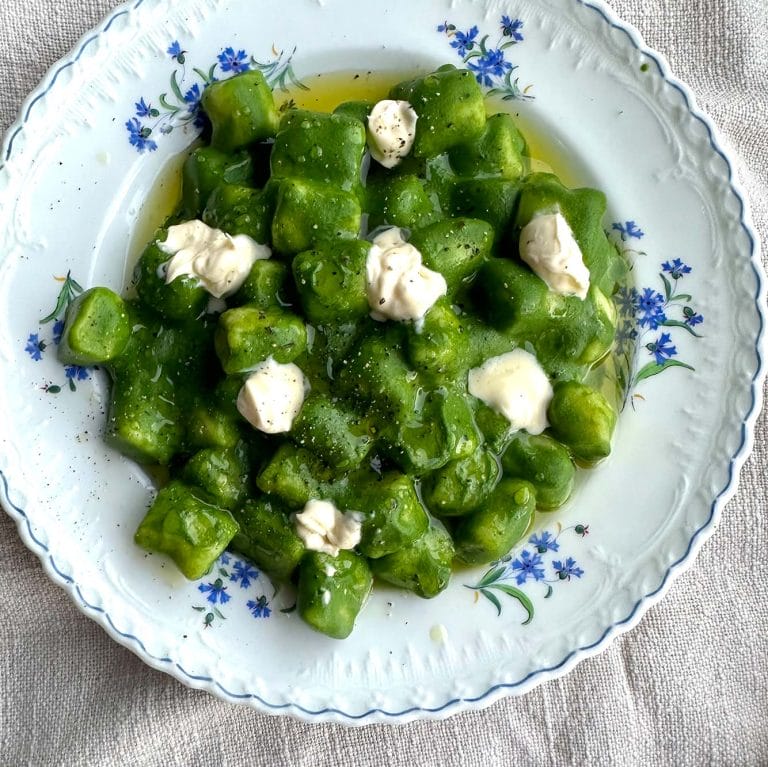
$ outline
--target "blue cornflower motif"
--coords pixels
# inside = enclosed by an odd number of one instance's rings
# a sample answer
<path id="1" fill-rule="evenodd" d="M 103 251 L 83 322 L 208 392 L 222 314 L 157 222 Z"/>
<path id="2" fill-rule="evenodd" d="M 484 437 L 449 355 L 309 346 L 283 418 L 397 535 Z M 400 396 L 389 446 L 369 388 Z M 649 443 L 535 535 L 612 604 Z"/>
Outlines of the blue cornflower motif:
<path id="1" fill-rule="evenodd" d="M 450 46 L 456 49 L 458 54 L 463 57 L 468 53 L 466 52 L 473 50 L 475 46 L 475 39 L 478 35 L 479 31 L 477 26 L 473 26 L 470 30 L 465 33 L 456 31 L 454 38 L 450 43 Z"/>
<path id="2" fill-rule="evenodd" d="M 195 83 L 192 87 L 188 89 L 184 95 L 184 102 L 189 105 L 189 111 L 194 111 L 197 109 L 202 94 L 200 89 L 199 84 Z"/>
<path id="3" fill-rule="evenodd" d="M 225 552 L 221 554 L 219 558 L 219 562 L 223 565 L 227 565 L 230 563 L 231 559 L 230 555 L 225 551 Z"/>
<path id="4" fill-rule="evenodd" d="M 139 101 L 135 103 L 136 115 L 138 117 L 146 117 L 150 116 L 151 112 L 151 106 L 146 103 L 143 97 Z"/>
<path id="5" fill-rule="evenodd" d="M 678 257 L 670 263 L 665 261 L 662 265 L 662 270 L 670 274 L 671 277 L 676 280 L 680 279 L 682 276 L 691 272 L 691 267 L 685 264 Z"/>
<path id="6" fill-rule="evenodd" d="M 617 330 L 616 337 L 619 343 L 629 342 L 636 340 L 638 336 L 638 332 L 632 321 L 624 320 L 621 325 Z"/>
<path id="7" fill-rule="evenodd" d="M 478 83 L 483 84 L 489 87 L 493 85 L 493 77 L 502 78 L 507 71 L 512 71 L 512 64 L 505 60 L 503 51 L 496 49 L 489 49 L 486 53 L 468 64 L 468 68 L 476 73 L 476 79 Z"/>
<path id="8" fill-rule="evenodd" d="M 227 47 L 217 57 L 221 67 L 222 71 L 227 72 L 241 73 L 250 69 L 250 65 L 247 61 L 247 53 L 243 50 L 236 51 L 231 47 Z"/>
<path id="9" fill-rule="evenodd" d="M 584 573 L 583 569 L 577 566 L 576 562 L 572 557 L 568 557 L 564 564 L 559 560 L 551 562 L 557 576 L 561 580 L 570 580 L 571 577 L 580 578 Z"/>
<path id="10" fill-rule="evenodd" d="M 634 221 L 630 220 L 623 223 L 612 223 L 612 229 L 620 232 L 622 241 L 624 241 L 628 238 L 635 238 L 640 239 L 644 236 L 644 232 L 638 227 Z"/>
<path id="11" fill-rule="evenodd" d="M 523 36 L 519 31 L 523 25 L 523 21 L 519 19 L 511 20 L 509 16 L 503 15 L 501 21 L 502 36 L 511 37 L 516 41 L 523 41 Z"/>
<path id="12" fill-rule="evenodd" d="M 138 119 L 135 117 L 124 123 L 129 133 L 129 140 L 130 144 L 136 147 L 139 152 L 147 151 L 154 151 L 158 148 L 155 141 L 149 138 L 152 132 L 150 128 L 141 125 Z"/>
<path id="13" fill-rule="evenodd" d="M 169 46 L 166 53 L 183 65 L 184 62 L 184 55 L 186 52 L 181 47 L 180 43 L 177 41 L 173 41 Z"/>
<path id="14" fill-rule="evenodd" d="M 438 25 L 437 30 L 439 32 L 444 32 L 449 33 L 454 32 L 456 28 L 455 25 L 451 24 L 447 20 L 442 24 Z"/>
<path id="15" fill-rule="evenodd" d="M 532 554 L 528 551 L 524 550 L 519 557 L 511 563 L 511 570 L 517 571 L 516 582 L 520 586 L 530 577 L 537 581 L 544 579 L 545 575 L 542 565 L 542 560 L 539 553 Z"/>
<path id="16" fill-rule="evenodd" d="M 188 112 L 195 116 L 194 123 L 195 127 L 202 127 L 204 122 L 200 107 L 201 107 L 201 99 L 202 93 L 199 84 L 195 83 L 192 87 L 188 89 L 184 95 L 184 101 L 188 106 Z"/>
<path id="17" fill-rule="evenodd" d="M 67 365 L 65 368 L 65 375 L 67 379 L 73 380 L 85 380 L 89 379 L 90 375 L 87 368 L 79 365 Z"/>
<path id="18" fill-rule="evenodd" d="M 616 302 L 622 316 L 634 316 L 638 311 L 639 294 L 635 288 L 631 288 L 621 287 L 616 296 Z"/>
<path id="19" fill-rule="evenodd" d="M 559 545 L 556 540 L 549 531 L 544 531 L 541 535 L 535 534 L 529 539 L 529 543 L 536 547 L 538 553 L 543 554 L 549 550 L 555 552 L 559 550 Z"/>
<path id="20" fill-rule="evenodd" d="M 240 587 L 246 589 L 250 586 L 252 578 L 254 580 L 259 577 L 259 571 L 248 564 L 244 562 L 236 561 L 233 567 L 233 571 L 230 577 L 230 581 L 236 582 L 240 581 Z"/>
<path id="21" fill-rule="evenodd" d="M 258 618 L 262 617 L 267 618 L 272 614 L 267 599 L 264 595 L 260 595 L 255 601 L 250 599 L 247 603 L 247 607 L 254 617 Z"/>
<path id="22" fill-rule="evenodd" d="M 42 360 L 42 354 L 47 346 L 45 342 L 39 339 L 39 335 L 35 333 L 29 335 L 25 348 L 25 351 L 30 354 L 31 358 L 36 361 Z"/>
<path id="23" fill-rule="evenodd" d="M 656 330 L 660 324 L 667 320 L 664 311 L 664 296 L 650 288 L 645 288 L 642 293 L 638 298 L 638 311 L 640 315 L 638 322 L 641 327 L 648 327 L 652 330 Z"/>
<path id="24" fill-rule="evenodd" d="M 52 328 L 53 338 L 53 342 L 55 345 L 59 345 L 61 341 L 62 336 L 64 327 L 64 321 L 56 319 Z"/>
<path id="25" fill-rule="evenodd" d="M 219 603 L 223 605 L 231 599 L 230 595 L 226 593 L 226 586 L 224 586 L 221 578 L 217 578 L 213 583 L 201 583 L 198 587 L 200 592 L 207 595 L 206 600 L 213 604 Z"/>
<path id="26" fill-rule="evenodd" d="M 668 333 L 662 333 L 656 341 L 646 344 L 648 351 L 655 357 L 657 364 L 662 365 L 666 360 L 677 354 L 676 347 L 671 345 L 671 335 Z"/>
<path id="27" fill-rule="evenodd" d="M 683 315 L 685 318 L 685 324 L 691 327 L 701 324 L 704 320 L 703 315 L 696 313 L 694 309 L 686 305 L 683 309 Z"/>

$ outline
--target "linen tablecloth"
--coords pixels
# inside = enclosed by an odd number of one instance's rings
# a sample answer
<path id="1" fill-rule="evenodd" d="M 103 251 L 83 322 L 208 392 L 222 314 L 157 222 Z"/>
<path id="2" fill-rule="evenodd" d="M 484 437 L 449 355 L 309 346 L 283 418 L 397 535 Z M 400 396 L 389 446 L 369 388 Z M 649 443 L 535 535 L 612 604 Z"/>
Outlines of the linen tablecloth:
<path id="1" fill-rule="evenodd" d="M 63 591 L 48 580 L 35 556 L 22 545 L 10 518 L 0 513 L 0 765 L 199 765 L 238 764 L 269 765 L 529 765 L 768 765 L 768 437 L 765 414 L 758 421 L 754 452 L 742 472 L 739 493 L 725 508 L 719 528 L 688 571 L 676 580 L 663 602 L 649 611 L 640 625 L 561 680 L 546 683 L 523 697 L 505 699 L 482 711 L 455 716 L 443 722 L 419 722 L 400 727 L 311 725 L 227 704 L 149 668 L 78 611 Z M 688 83 L 720 129 L 726 146 L 735 154 L 737 175 L 748 191 L 759 236 L 768 240 L 768 6 L 767 0 L 611 0 L 613 10 L 640 30 L 649 45 L 666 55 L 676 76 Z M 65 55 L 82 35 L 118 4 L 113 0 L 2 0 L 0 7 L 0 132 L 6 131 L 26 95 L 56 60 Z"/>

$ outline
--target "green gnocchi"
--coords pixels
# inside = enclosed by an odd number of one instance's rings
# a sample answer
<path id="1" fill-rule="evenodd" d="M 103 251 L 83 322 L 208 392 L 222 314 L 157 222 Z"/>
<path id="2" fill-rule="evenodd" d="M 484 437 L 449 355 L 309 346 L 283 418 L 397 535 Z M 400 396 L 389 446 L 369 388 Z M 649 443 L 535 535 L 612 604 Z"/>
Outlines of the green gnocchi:
<path id="1" fill-rule="evenodd" d="M 249 72 L 209 86 L 201 102 L 211 126 L 209 143 L 193 150 L 184 164 L 180 205 L 147 246 L 135 270 L 135 298 L 122 298 L 108 288 L 91 288 L 69 306 L 59 351 L 62 363 L 103 365 L 113 380 L 106 441 L 141 463 L 167 465 L 170 482 L 161 488 L 134 537 L 139 547 L 170 556 L 187 578 L 201 578 L 228 547 L 246 557 L 276 580 L 295 583 L 299 614 L 314 629 L 340 640 L 349 635 L 376 579 L 430 599 L 447 587 L 454 564 L 480 565 L 503 556 L 528 530 L 536 512 L 559 509 L 571 495 L 577 466 L 588 466 L 608 456 L 617 415 L 615 407 L 592 382 L 612 350 L 617 317 L 611 297 L 627 266 L 602 232 L 605 197 L 595 189 L 567 189 L 554 174 L 529 172 L 525 139 L 509 114 L 486 115 L 486 99 L 471 73 L 448 65 L 392 87 L 389 100 L 343 102 L 330 113 L 291 108 L 281 115 L 261 74 Z M 256 170 L 270 156 L 268 179 Z"/>

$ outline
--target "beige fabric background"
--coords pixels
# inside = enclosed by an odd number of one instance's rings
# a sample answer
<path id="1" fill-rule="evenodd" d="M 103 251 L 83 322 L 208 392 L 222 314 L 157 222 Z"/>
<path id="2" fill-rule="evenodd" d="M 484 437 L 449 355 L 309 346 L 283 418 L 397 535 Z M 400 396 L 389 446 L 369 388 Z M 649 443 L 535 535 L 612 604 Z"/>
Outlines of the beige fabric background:
<path id="1" fill-rule="evenodd" d="M 300 723 L 225 704 L 149 668 L 80 613 L 63 592 L 47 580 L 37 559 L 23 547 L 9 518 L 0 513 L 0 765 L 222 765 L 496 765 L 768 765 L 768 438 L 765 415 L 758 422 L 755 452 L 742 473 L 741 490 L 726 508 L 719 528 L 689 571 L 675 582 L 666 598 L 634 630 L 563 679 L 543 685 L 522 698 L 506 699 L 481 712 L 399 727 L 371 726 L 360 729 Z M 722 131 L 726 145 L 741 157 L 736 170 L 750 195 L 759 234 L 768 240 L 768 0 L 611 0 L 615 11 L 638 27 L 649 44 L 666 55 L 675 74 L 689 84 Z M 26 94 L 79 37 L 117 4 L 114 0 L 0 0 L 0 133 L 8 127 Z"/>

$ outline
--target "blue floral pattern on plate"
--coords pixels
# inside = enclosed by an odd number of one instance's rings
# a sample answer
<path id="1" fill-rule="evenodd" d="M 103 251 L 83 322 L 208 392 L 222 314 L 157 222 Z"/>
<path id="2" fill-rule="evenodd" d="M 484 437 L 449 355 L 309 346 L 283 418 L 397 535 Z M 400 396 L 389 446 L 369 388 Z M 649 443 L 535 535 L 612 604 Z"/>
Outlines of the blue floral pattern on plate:
<path id="1" fill-rule="evenodd" d="M 515 74 L 517 66 L 507 59 L 507 50 L 523 41 L 524 37 L 521 31 L 524 25 L 523 20 L 502 14 L 497 30 L 498 37 L 495 43 L 489 43 L 490 34 L 480 35 L 479 27 L 475 25 L 463 32 L 447 20 L 437 26 L 437 32 L 442 33 L 450 40 L 449 44 L 469 70 L 473 72 L 479 84 L 489 89 L 488 94 L 500 96 L 505 100 L 534 98 L 529 93 L 531 85 L 521 89 L 519 85 L 519 79 Z"/>
<path id="2" fill-rule="evenodd" d="M 62 283 L 54 309 L 47 315 L 40 320 L 40 327 L 37 332 L 31 332 L 28 336 L 24 349 L 33 361 L 38 362 L 42 360 L 47 350 L 52 346 L 58 346 L 61 341 L 64 324 L 63 318 L 68 305 L 84 290 L 68 271 L 66 276 L 53 278 L 58 282 Z M 77 390 L 76 382 L 81 382 L 90 379 L 90 369 L 79 365 L 65 365 L 64 369 L 64 382 L 71 392 Z M 61 384 L 49 381 L 40 388 L 51 394 L 59 394 L 63 388 Z M 42 327 L 52 322 L 50 340 L 46 340 L 43 333 Z"/>
<path id="3" fill-rule="evenodd" d="M 681 368 L 693 371 L 693 366 L 679 359 L 679 350 L 672 333 L 684 331 L 690 337 L 698 339 L 702 335 L 695 329 L 705 321 L 703 315 L 695 309 L 692 294 L 681 291 L 679 284 L 695 270 L 677 257 L 659 264 L 659 286 L 641 288 L 622 286 L 615 297 L 619 317 L 616 340 L 616 363 L 617 385 L 623 407 L 629 401 L 634 405 L 636 399 L 645 399 L 633 391 L 639 383 L 672 368 Z M 632 241 L 642 239 L 646 234 L 633 219 L 622 222 L 614 222 L 611 227 L 615 245 L 631 264 L 638 257 L 646 257 L 646 253 L 633 247 Z"/>
<path id="4" fill-rule="evenodd" d="M 156 136 L 170 134 L 174 129 L 191 124 L 198 132 L 205 126 L 205 118 L 200 107 L 203 91 L 211 84 L 221 79 L 221 75 L 230 76 L 253 70 L 261 71 L 272 90 L 287 91 L 291 86 L 306 90 L 308 89 L 294 74 L 292 62 L 296 49 L 287 54 L 272 47 L 272 58 L 261 63 L 243 49 L 237 50 L 231 46 L 224 47 L 212 65 L 206 70 L 195 67 L 188 68 L 187 53 L 178 40 L 173 40 L 165 51 L 175 63 L 176 67 L 170 75 L 169 90 L 160 94 L 155 101 L 147 100 L 143 95 L 134 105 L 134 113 L 125 123 L 129 142 L 139 153 L 156 151 L 157 146 Z"/>
<path id="5" fill-rule="evenodd" d="M 247 561 L 238 559 L 226 551 L 219 558 L 211 573 L 199 581 L 197 589 L 205 598 L 206 605 L 193 605 L 192 609 L 203 615 L 203 626 L 207 628 L 215 624 L 216 619 L 225 620 L 226 616 L 221 608 L 225 605 L 246 609 L 254 618 L 269 618 L 273 611 L 270 600 L 264 592 L 264 580 L 260 571 Z M 286 608 L 281 612 L 291 612 L 293 608 Z"/>
<path id="6" fill-rule="evenodd" d="M 476 601 L 481 595 L 496 608 L 497 615 L 501 615 L 503 607 L 500 594 L 515 599 L 525 611 L 526 615 L 523 625 L 529 624 L 533 620 L 535 608 L 529 593 L 521 588 L 529 584 L 542 584 L 544 588 L 543 599 L 549 599 L 554 591 L 553 586 L 576 579 L 580 579 L 585 573 L 572 556 L 554 558 L 560 551 L 562 535 L 570 531 L 578 538 L 582 539 L 589 534 L 589 525 L 581 524 L 562 528 L 558 522 L 555 533 L 545 530 L 531 535 L 523 548 L 517 554 L 511 553 L 490 564 L 487 570 L 475 584 L 464 584 L 465 587 L 474 591 Z"/>

